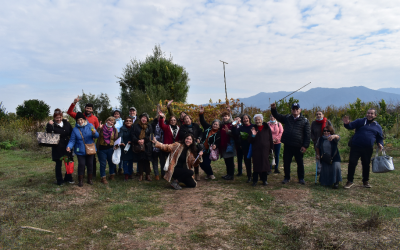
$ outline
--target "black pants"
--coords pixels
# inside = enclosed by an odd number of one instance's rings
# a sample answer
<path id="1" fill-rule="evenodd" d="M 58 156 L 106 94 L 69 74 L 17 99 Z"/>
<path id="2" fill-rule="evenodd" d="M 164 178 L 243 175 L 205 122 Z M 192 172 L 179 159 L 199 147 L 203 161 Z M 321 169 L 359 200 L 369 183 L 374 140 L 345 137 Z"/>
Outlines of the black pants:
<path id="1" fill-rule="evenodd" d="M 234 162 L 234 157 L 230 157 L 228 158 L 224 158 L 225 163 L 226 167 L 227 175 L 234 176 L 234 167 L 235 169 Z"/>
<path id="2" fill-rule="evenodd" d="M 199 164 L 201 165 L 200 166 L 203 170 L 208 176 L 211 175 L 213 175 L 213 171 L 211 165 L 211 161 L 209 157 L 210 154 L 208 153 L 204 153 L 202 157 L 203 158 L 203 162 Z"/>
<path id="3" fill-rule="evenodd" d="M 194 173 L 193 171 L 185 168 L 175 168 L 173 173 L 172 178 L 176 179 L 180 182 L 185 184 L 187 188 L 188 187 L 192 188 L 196 187 L 197 183 L 195 181 L 192 177 Z"/>
<path id="4" fill-rule="evenodd" d="M 85 166 L 87 166 L 87 173 L 93 173 L 93 161 L 94 155 L 77 155 L 78 161 L 78 175 L 84 175 L 85 173 Z"/>
<path id="5" fill-rule="evenodd" d="M 364 182 L 369 180 L 370 166 L 371 157 L 373 153 L 373 147 L 369 148 L 363 148 L 352 146 L 350 150 L 348 169 L 348 178 L 347 176 L 348 181 L 353 182 L 356 168 L 359 159 L 361 158 L 362 168 L 362 174 L 363 178 L 362 181 Z"/>
<path id="6" fill-rule="evenodd" d="M 238 173 L 238 174 L 242 174 L 243 158 L 243 151 L 241 147 L 237 147 L 236 149 L 237 155 Z"/>
<path id="7" fill-rule="evenodd" d="M 150 161 L 146 160 L 140 160 L 138 163 L 139 174 L 142 175 L 143 175 L 143 172 L 146 172 L 146 175 L 150 175 Z"/>
<path id="8" fill-rule="evenodd" d="M 245 166 L 246 167 L 247 177 L 250 178 L 251 178 L 252 175 L 251 158 L 247 158 L 248 152 L 248 150 L 243 150 L 243 154 Z"/>
<path id="9" fill-rule="evenodd" d="M 257 183 L 258 181 L 258 180 L 259 175 L 262 182 L 267 181 L 267 179 L 268 173 L 266 172 L 254 172 L 253 175 L 253 183 Z"/>
<path id="10" fill-rule="evenodd" d="M 63 180 L 62 175 L 62 160 L 55 160 L 56 165 L 55 166 L 55 173 L 58 186 L 59 185 L 61 185 L 64 181 L 67 182 L 71 182 L 73 181 L 72 174 L 69 174 L 65 173 L 65 176 Z"/>
<path id="11" fill-rule="evenodd" d="M 297 163 L 297 173 L 299 181 L 304 179 L 304 172 L 303 155 L 300 151 L 301 147 L 296 147 L 285 145 L 284 146 L 284 154 L 283 154 L 285 179 L 290 179 L 290 167 L 292 160 L 293 156 L 294 156 Z"/>
<path id="12" fill-rule="evenodd" d="M 167 156 L 168 158 L 168 152 L 166 156 L 166 152 L 160 151 L 159 152 L 153 151 L 152 154 L 152 164 L 154 172 L 154 173 L 156 176 L 159 175 L 158 166 L 158 161 L 160 162 L 161 174 L 163 177 L 165 174 L 164 167 L 166 160 Z"/>
<path id="13" fill-rule="evenodd" d="M 93 177 L 96 177 L 96 158 L 94 154 L 93 156 L 93 169 L 92 174 L 93 172 Z"/>

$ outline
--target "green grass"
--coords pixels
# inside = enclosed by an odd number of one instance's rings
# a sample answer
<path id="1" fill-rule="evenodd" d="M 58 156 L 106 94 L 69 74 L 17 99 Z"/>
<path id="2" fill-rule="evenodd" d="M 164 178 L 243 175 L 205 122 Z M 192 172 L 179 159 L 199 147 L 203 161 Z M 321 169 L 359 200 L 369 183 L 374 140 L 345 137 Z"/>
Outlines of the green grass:
<path id="1" fill-rule="evenodd" d="M 292 165 L 293 181 L 284 186 L 280 183 L 284 174 L 273 174 L 268 177 L 269 185 L 253 187 L 246 182 L 247 176 L 236 177 L 234 181 L 224 181 L 219 177 L 226 173 L 223 160 L 212 163 L 217 180 L 201 180 L 195 189 L 172 190 L 165 181 L 140 182 L 136 179 L 124 183 L 121 175 L 105 186 L 97 178 L 92 186 L 85 184 L 83 188 L 67 184 L 61 187 L 54 185 L 54 164 L 50 159 L 50 155 L 26 151 L 0 150 L 0 248 L 11 249 L 224 249 L 395 249 L 400 247 L 400 188 L 398 184 L 400 169 L 398 150 L 394 149 L 389 154 L 394 156 L 396 170 L 388 174 L 370 174 L 372 189 L 361 188 L 361 167 L 357 168 L 354 188 L 347 190 L 341 188 L 337 190 L 314 184 L 314 163 L 312 158 L 306 159 L 306 186 L 296 183 L 296 167 Z M 31 226 L 53 231 L 53 234 L 20 228 L 23 226 Z M 347 163 L 342 163 L 342 176 L 345 181 L 347 174 Z"/>

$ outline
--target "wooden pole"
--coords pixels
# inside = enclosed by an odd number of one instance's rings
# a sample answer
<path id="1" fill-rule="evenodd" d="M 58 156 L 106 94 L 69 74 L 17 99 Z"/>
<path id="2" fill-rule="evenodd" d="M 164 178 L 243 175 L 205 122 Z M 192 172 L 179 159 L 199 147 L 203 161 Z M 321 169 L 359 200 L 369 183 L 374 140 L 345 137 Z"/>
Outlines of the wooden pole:
<path id="1" fill-rule="evenodd" d="M 226 100 L 228 103 L 227 90 L 226 83 L 225 68 L 225 64 L 229 64 L 228 63 L 221 60 L 220 60 L 223 64 L 224 76 L 225 90 L 226 96 Z"/>
<path id="2" fill-rule="evenodd" d="M 245 104 L 241 103 L 241 114 L 245 113 L 244 112 L 244 105 Z"/>

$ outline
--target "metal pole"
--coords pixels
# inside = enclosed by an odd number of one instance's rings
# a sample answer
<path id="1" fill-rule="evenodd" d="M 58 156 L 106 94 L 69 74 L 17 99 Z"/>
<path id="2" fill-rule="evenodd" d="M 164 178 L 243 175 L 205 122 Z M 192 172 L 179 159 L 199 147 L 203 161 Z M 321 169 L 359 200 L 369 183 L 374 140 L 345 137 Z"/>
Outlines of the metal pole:
<path id="1" fill-rule="evenodd" d="M 226 96 L 226 100 L 228 100 L 227 93 L 226 83 L 225 68 L 225 64 L 229 64 L 228 63 L 221 60 L 220 60 L 223 64 L 224 76 L 225 90 Z"/>

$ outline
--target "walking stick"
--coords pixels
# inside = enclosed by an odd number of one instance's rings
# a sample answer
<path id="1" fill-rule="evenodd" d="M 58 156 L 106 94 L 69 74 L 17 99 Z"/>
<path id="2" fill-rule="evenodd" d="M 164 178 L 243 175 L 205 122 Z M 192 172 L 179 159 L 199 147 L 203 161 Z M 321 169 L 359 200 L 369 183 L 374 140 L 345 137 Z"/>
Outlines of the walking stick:
<path id="1" fill-rule="evenodd" d="M 291 93 L 283 98 L 276 102 L 274 103 L 277 103 L 291 95 L 297 92 L 308 85 L 312 83 L 310 81 L 309 83 L 303 86 L 297 90 Z"/>

